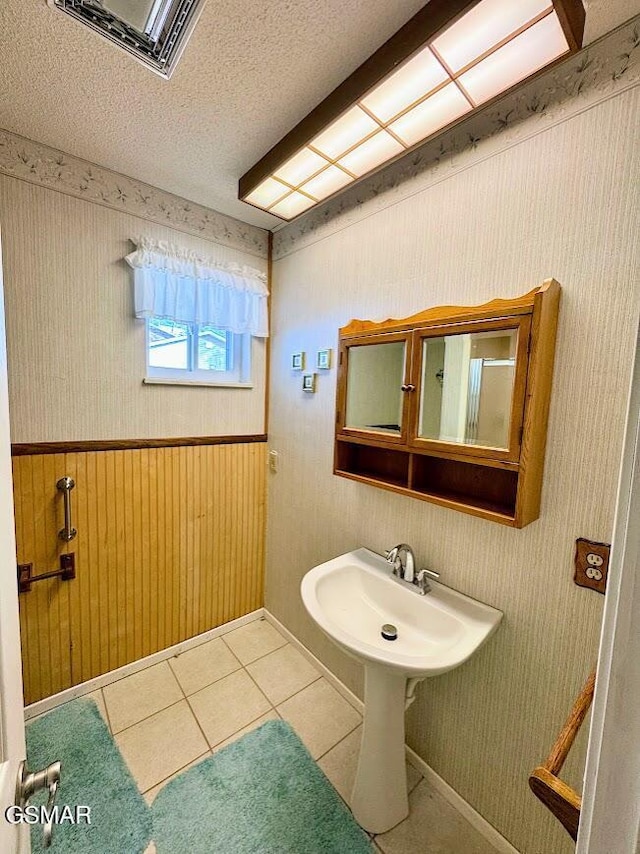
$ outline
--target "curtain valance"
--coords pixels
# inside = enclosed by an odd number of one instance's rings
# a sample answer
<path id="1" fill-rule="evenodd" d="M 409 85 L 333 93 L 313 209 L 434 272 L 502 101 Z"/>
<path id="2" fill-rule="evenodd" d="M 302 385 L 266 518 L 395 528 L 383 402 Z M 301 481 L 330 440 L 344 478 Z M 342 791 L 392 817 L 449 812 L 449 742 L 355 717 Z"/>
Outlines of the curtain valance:
<path id="1" fill-rule="evenodd" d="M 125 257 L 134 271 L 135 313 L 137 318 L 156 317 L 168 318 L 181 322 L 192 322 L 211 325 L 233 333 L 248 333 L 257 337 L 268 337 L 267 287 L 265 274 L 253 268 L 227 263 L 218 262 L 177 246 L 147 238 L 134 239 L 137 250 Z"/>

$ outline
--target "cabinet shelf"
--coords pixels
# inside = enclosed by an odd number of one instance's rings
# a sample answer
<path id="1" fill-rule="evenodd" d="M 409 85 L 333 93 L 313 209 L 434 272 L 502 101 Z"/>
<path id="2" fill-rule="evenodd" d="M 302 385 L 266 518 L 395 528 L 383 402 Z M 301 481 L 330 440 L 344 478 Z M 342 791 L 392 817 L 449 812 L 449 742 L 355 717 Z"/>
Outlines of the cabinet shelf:
<path id="1" fill-rule="evenodd" d="M 358 475 L 363 479 L 381 482 L 391 486 L 409 488 L 409 469 L 410 455 L 404 452 L 385 448 L 371 447 L 367 445 L 344 442 L 338 442 L 336 450 L 336 473 Z"/>
<path id="2" fill-rule="evenodd" d="M 539 517 L 549 401 L 551 389 L 560 287 L 552 278 L 535 290 L 514 300 L 496 300 L 481 307 L 434 308 L 407 319 L 381 322 L 353 321 L 341 330 L 334 468 L 335 474 L 518 528 L 523 527 Z M 382 427 L 397 423 L 398 429 L 388 436 Z M 482 370 L 488 363 L 485 393 Z M 461 368 L 454 372 L 454 356 Z"/>
<path id="3" fill-rule="evenodd" d="M 459 504 L 467 505 L 511 518 L 515 517 L 518 478 L 518 471 L 506 471 L 488 467 L 484 465 L 457 461 L 448 459 L 413 455 L 413 476 L 411 486 L 413 491 Z"/>

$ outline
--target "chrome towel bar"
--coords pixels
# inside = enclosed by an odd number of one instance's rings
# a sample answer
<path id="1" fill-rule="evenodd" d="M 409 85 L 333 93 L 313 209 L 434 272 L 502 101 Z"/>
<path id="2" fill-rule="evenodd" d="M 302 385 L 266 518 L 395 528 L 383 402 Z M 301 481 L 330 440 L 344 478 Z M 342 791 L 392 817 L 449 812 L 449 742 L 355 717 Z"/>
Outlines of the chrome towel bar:
<path id="1" fill-rule="evenodd" d="M 77 534 L 77 530 L 72 526 L 71 519 L 71 506 L 70 493 L 75 485 L 75 481 L 70 476 L 64 476 L 57 481 L 56 485 L 58 489 L 63 492 L 64 504 L 64 526 L 58 533 L 59 538 L 67 542 L 73 540 Z"/>

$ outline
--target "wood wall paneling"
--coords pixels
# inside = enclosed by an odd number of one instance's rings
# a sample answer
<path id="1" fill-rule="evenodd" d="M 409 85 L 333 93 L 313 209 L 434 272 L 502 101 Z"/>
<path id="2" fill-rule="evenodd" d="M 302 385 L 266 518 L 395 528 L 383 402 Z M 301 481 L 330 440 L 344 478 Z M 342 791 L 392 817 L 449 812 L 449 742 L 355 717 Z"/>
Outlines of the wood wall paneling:
<path id="1" fill-rule="evenodd" d="M 57 568 L 61 552 L 75 551 L 77 578 L 66 583 L 54 578 L 34 584 L 31 592 L 19 596 L 26 703 L 30 703 L 170 646 L 258 608 L 263 604 L 266 447 L 262 442 L 15 456 L 13 466 L 18 562 L 32 562 L 36 573 Z M 63 474 L 73 477 L 77 484 L 71 494 L 74 527 L 78 528 L 77 538 L 67 545 L 57 537 L 63 521 L 62 497 L 54 484 Z"/>

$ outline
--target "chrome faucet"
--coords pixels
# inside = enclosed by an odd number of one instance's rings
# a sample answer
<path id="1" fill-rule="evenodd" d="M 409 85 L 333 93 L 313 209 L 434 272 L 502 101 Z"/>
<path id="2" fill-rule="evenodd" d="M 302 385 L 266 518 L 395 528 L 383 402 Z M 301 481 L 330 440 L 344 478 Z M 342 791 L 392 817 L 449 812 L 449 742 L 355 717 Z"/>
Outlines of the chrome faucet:
<path id="1" fill-rule="evenodd" d="M 385 558 L 392 566 L 393 574 L 402 580 L 416 586 L 417 590 L 421 595 L 425 595 L 431 591 L 430 579 L 439 579 L 439 573 L 429 569 L 423 568 L 416 573 L 415 568 L 415 557 L 412 548 L 408 545 L 403 543 L 395 546 L 385 554 Z"/>
<path id="2" fill-rule="evenodd" d="M 410 583 L 414 583 L 415 573 L 415 559 L 413 551 L 409 545 L 403 543 L 395 546 L 386 553 L 386 560 L 393 566 L 393 574 Z M 404 562 L 402 557 L 404 553 Z"/>

